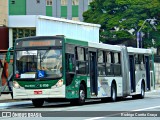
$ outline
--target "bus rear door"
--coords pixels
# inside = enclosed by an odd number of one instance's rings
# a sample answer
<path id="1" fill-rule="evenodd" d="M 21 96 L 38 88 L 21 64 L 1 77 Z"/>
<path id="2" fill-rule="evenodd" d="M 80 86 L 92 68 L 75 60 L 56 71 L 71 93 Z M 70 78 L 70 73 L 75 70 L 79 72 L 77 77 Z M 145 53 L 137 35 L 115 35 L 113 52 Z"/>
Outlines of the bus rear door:
<path id="1" fill-rule="evenodd" d="M 131 88 L 131 92 L 135 92 L 136 91 L 136 87 L 135 74 L 135 65 L 134 56 L 133 55 L 129 55 L 130 69 L 130 76 Z"/>

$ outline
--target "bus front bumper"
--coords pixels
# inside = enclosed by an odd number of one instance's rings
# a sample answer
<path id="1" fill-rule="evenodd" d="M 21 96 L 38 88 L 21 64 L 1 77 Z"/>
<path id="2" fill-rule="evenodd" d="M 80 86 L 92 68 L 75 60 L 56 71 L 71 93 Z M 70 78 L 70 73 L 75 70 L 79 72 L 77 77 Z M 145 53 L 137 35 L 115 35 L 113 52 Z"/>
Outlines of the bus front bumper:
<path id="1" fill-rule="evenodd" d="M 17 89 L 13 87 L 13 99 L 32 99 L 47 98 L 65 98 L 65 86 L 63 85 L 62 87 L 51 89 L 53 88 L 49 89 Z"/>

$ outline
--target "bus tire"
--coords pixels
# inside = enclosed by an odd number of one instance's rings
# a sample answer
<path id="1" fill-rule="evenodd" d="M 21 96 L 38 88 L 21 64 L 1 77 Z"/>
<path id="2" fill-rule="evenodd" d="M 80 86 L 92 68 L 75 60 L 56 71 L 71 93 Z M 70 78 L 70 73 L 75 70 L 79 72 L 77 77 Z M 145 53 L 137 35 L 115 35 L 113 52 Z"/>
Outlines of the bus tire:
<path id="1" fill-rule="evenodd" d="M 110 98 L 112 102 L 115 102 L 117 100 L 117 96 L 116 85 L 114 84 L 112 84 L 111 89 L 111 98 Z"/>
<path id="2" fill-rule="evenodd" d="M 85 99 L 86 93 L 85 88 L 83 84 L 80 84 L 79 92 L 78 105 L 82 105 L 85 104 Z"/>
<path id="3" fill-rule="evenodd" d="M 42 107 L 44 103 L 44 100 L 42 99 L 32 99 L 32 104 L 36 107 Z"/>
<path id="4" fill-rule="evenodd" d="M 79 97 L 76 99 L 74 99 L 70 100 L 70 104 L 75 106 L 76 105 L 81 105 L 85 104 L 85 99 L 86 93 L 85 88 L 83 84 L 80 84 L 79 93 Z"/>
<path id="5" fill-rule="evenodd" d="M 143 82 L 141 85 L 141 92 L 138 96 L 139 99 L 143 99 L 145 95 L 145 86 Z"/>
<path id="6" fill-rule="evenodd" d="M 135 99 L 143 99 L 145 95 L 145 87 L 143 83 L 141 85 L 141 93 L 136 95 L 133 95 L 132 98 Z"/>

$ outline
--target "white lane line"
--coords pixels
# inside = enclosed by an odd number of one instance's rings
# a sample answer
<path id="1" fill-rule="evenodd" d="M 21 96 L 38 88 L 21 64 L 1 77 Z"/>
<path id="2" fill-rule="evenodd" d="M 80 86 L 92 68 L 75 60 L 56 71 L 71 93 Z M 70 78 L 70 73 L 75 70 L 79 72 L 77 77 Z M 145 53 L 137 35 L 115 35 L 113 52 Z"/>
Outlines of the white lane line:
<path id="1" fill-rule="evenodd" d="M 93 120 L 102 119 L 106 117 L 93 117 L 95 118 L 83 119 L 86 120 Z"/>
<path id="2" fill-rule="evenodd" d="M 156 106 L 152 107 L 145 108 L 133 110 L 131 111 L 141 111 L 153 109 L 158 108 L 160 108 L 160 106 Z"/>

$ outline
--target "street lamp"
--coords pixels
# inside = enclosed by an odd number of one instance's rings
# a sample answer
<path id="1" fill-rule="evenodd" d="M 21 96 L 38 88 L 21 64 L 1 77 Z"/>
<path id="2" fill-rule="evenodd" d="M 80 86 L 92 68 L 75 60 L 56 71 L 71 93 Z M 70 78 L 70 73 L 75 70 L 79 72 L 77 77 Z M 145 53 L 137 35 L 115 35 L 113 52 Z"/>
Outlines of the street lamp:
<path id="1" fill-rule="evenodd" d="M 146 21 L 145 19 L 143 23 L 137 32 L 137 48 L 142 48 L 142 32 L 140 32 L 144 25 L 147 21 L 152 21 L 150 22 L 151 24 L 154 28 L 155 29 L 156 29 L 154 25 L 153 25 L 155 20 L 157 19 L 146 19 Z"/>

